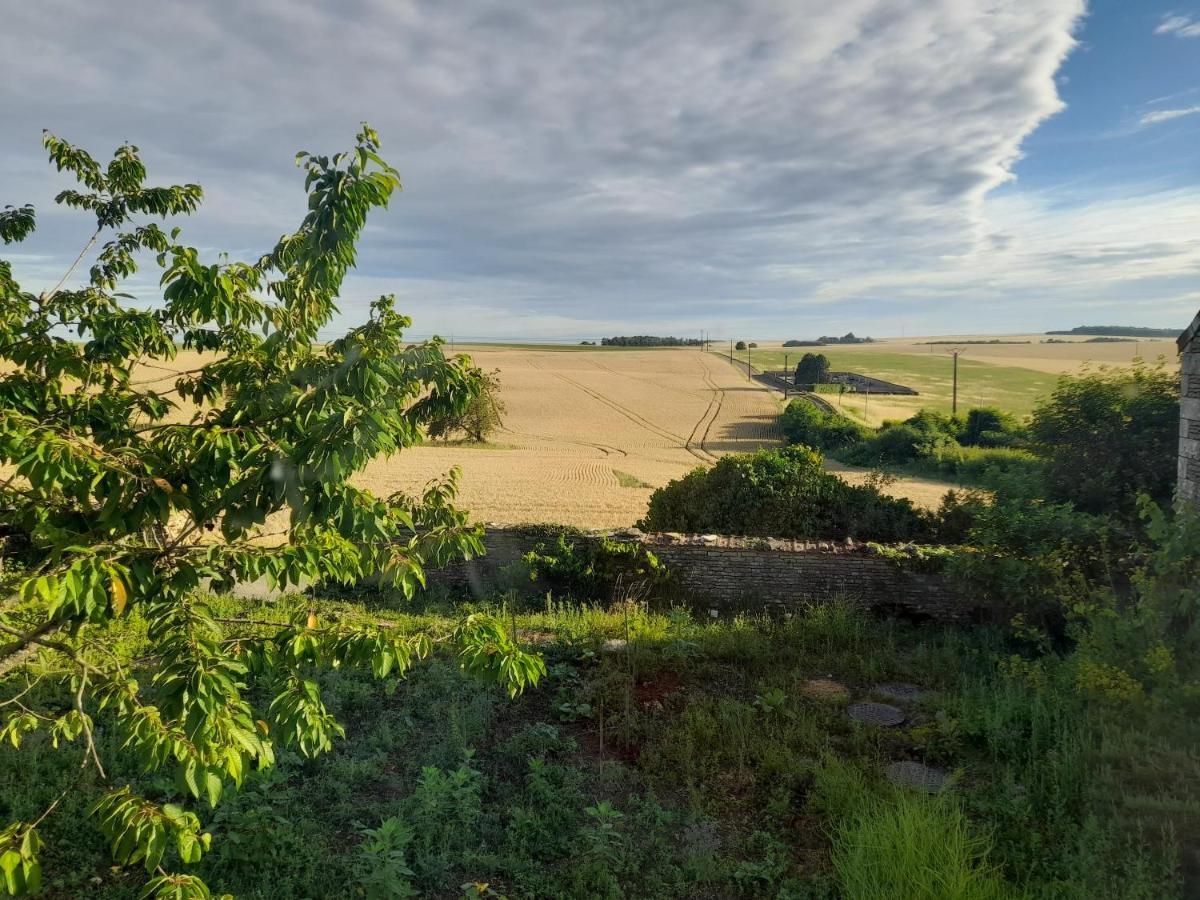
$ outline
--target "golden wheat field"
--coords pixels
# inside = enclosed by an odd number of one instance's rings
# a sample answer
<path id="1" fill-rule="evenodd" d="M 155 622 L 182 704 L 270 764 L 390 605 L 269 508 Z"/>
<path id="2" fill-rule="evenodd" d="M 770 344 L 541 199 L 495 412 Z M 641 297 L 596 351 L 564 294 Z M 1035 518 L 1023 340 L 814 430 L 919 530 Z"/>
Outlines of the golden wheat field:
<path id="1" fill-rule="evenodd" d="M 620 350 L 563 350 L 489 347 L 467 349 L 475 362 L 485 369 L 499 369 L 507 411 L 503 430 L 493 437 L 494 448 L 430 444 L 370 464 L 356 482 L 381 494 L 401 489 L 412 491 L 457 465 L 462 471 L 460 500 L 479 522 L 548 522 L 594 528 L 624 527 L 634 524 L 644 513 L 652 490 L 726 454 L 780 444 L 781 438 L 776 422 L 782 403 L 780 396 L 747 379 L 743 371 L 720 357 L 690 349 Z M 887 485 L 884 491 L 928 507 L 937 506 L 949 485 L 924 479 L 904 478 Z M 870 473 L 831 463 L 829 468 L 850 482 L 861 483 Z"/>
<path id="2" fill-rule="evenodd" d="M 693 350 L 546 350 L 511 348 L 467 348 L 474 362 L 485 369 L 499 369 L 506 412 L 503 429 L 485 447 L 428 444 L 370 464 L 356 482 L 378 493 L 416 489 L 456 465 L 462 470 L 460 501 L 477 520 L 503 522 L 550 522 L 591 527 L 631 526 L 644 513 L 651 490 L 729 452 L 744 452 L 780 442 L 775 421 L 781 406 L 776 396 L 752 383 L 719 358 Z"/>
<path id="3" fill-rule="evenodd" d="M 710 465 L 723 455 L 781 443 L 776 421 L 783 404 L 780 396 L 747 379 L 744 369 L 732 366 L 722 357 L 692 349 L 636 350 L 459 346 L 480 368 L 499 370 L 506 411 L 503 428 L 484 445 L 432 441 L 371 462 L 353 481 L 383 497 L 397 491 L 416 492 L 457 466 L 461 471 L 459 502 L 479 522 L 567 524 L 588 528 L 628 528 L 642 518 L 653 490 L 699 466 Z M 206 357 L 184 350 L 168 363 L 143 364 L 137 383 L 166 390 L 179 372 L 199 367 Z M 928 507 L 936 506 L 949 486 L 935 481 L 904 477 L 884 486 L 886 492 Z M 871 473 L 829 462 L 828 467 L 848 481 L 860 484 Z M 169 418 L 185 422 L 195 410 L 185 404 Z"/>

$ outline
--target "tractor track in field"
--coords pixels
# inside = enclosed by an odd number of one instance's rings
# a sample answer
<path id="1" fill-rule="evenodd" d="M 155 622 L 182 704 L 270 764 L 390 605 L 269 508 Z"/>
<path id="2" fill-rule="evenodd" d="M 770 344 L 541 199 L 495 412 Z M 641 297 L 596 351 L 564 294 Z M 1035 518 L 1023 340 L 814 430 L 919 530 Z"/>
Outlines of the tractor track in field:
<path id="1" fill-rule="evenodd" d="M 706 386 L 713 392 L 708 406 L 694 427 L 688 441 L 688 448 L 691 448 L 702 425 L 704 429 L 698 444 L 700 452 L 706 455 L 711 461 L 715 462 L 717 457 L 708 450 L 706 446 L 710 431 L 720 414 L 724 399 L 724 392 L 711 377 L 711 372 L 702 360 L 698 360 Z"/>
<path id="2" fill-rule="evenodd" d="M 531 366 L 548 372 L 564 382 L 571 385 L 597 401 L 609 407 L 640 427 L 659 437 L 678 445 L 706 464 L 711 464 L 714 458 L 708 454 L 691 446 L 690 439 L 686 439 L 657 425 L 625 406 L 573 379 L 559 372 L 547 370 L 531 360 Z"/>
<path id="3" fill-rule="evenodd" d="M 529 437 L 556 443 L 562 443 L 591 448 L 600 451 L 606 458 L 617 454 L 621 457 L 628 457 L 628 452 L 618 447 L 564 438 L 557 436 L 518 431 L 504 427 L 501 427 L 501 432 L 524 437 Z"/>

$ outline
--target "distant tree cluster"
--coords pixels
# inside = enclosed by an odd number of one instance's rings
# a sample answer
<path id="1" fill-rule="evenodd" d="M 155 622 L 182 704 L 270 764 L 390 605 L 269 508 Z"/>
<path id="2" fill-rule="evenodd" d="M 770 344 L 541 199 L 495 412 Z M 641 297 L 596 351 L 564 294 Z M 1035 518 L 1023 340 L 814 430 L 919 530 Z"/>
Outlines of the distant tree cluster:
<path id="1" fill-rule="evenodd" d="M 747 345 L 745 341 L 738 340 L 735 345 L 735 350 L 740 351 L 744 351 L 747 349 Z"/>
<path id="2" fill-rule="evenodd" d="M 1111 336 L 1147 337 L 1175 337 L 1183 328 L 1159 328 L 1128 326 L 1101 325 L 1099 326 L 1078 326 L 1069 330 L 1046 331 L 1046 335 L 1088 335 Z"/>
<path id="3" fill-rule="evenodd" d="M 811 340 L 803 340 L 794 339 L 783 342 L 782 346 L 785 348 L 813 346 L 822 346 L 821 341 Z"/>
<path id="4" fill-rule="evenodd" d="M 601 339 L 600 344 L 604 346 L 649 347 L 680 346 L 700 346 L 703 342 L 697 338 L 682 338 L 667 336 L 633 335 L 635 336 L 619 336 Z"/>
<path id="5" fill-rule="evenodd" d="M 823 344 L 854 344 L 871 343 L 875 340 L 870 337 L 857 337 L 853 332 L 849 332 L 841 337 L 831 336 L 822 336 L 818 338 L 818 343 Z"/>

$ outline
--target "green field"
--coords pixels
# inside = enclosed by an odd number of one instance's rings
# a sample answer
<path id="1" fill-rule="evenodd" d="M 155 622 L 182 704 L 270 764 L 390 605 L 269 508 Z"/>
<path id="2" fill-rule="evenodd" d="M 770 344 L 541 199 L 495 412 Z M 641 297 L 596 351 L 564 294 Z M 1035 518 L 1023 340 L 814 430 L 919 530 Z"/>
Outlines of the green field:
<path id="1" fill-rule="evenodd" d="M 919 391 L 919 396 L 846 396 L 840 400 L 845 412 L 872 422 L 905 416 L 923 408 L 949 412 L 951 408 L 952 382 L 952 360 L 946 353 L 912 354 L 885 350 L 843 349 L 830 346 L 820 350 L 829 360 L 833 371 L 852 371 L 905 385 Z M 959 411 L 976 406 L 995 406 L 1020 416 L 1028 415 L 1038 400 L 1048 394 L 1056 383 L 1058 376 L 1025 368 L 997 365 L 961 358 L 959 362 Z M 751 351 L 751 362 L 756 370 L 785 368 L 785 353 L 781 350 Z M 806 350 L 787 351 L 787 365 L 792 368 Z M 747 354 L 735 352 L 735 359 L 744 365 Z"/>

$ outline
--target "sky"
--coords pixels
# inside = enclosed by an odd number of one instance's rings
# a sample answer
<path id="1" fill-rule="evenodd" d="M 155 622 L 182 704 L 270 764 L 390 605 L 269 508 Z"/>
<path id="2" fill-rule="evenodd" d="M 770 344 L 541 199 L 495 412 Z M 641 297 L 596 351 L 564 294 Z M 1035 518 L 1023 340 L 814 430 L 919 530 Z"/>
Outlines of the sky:
<path id="1" fill-rule="evenodd" d="M 32 202 L 39 210 L 39 231 L 24 243 L 0 249 L 28 290 L 54 284 L 88 237 L 87 220 L 52 203 L 67 179 L 47 165 L 40 138 L 44 127 L 106 159 L 122 141 L 138 145 L 154 181 L 200 182 L 207 196 L 201 211 L 175 224 L 208 257 L 256 258 L 303 217 L 305 195 L 294 152 L 348 149 L 363 119 L 380 131 L 384 155 L 401 173 L 405 189 L 363 232 L 358 268 L 345 284 L 335 331 L 364 320 L 370 299 L 389 292 L 414 319 L 413 336 L 573 340 L 633 332 L 783 340 L 851 331 L 875 336 L 1023 332 L 1095 323 L 1184 327 L 1200 306 L 1200 2 L 1141 0 L 808 0 L 447 3 L 389 0 L 0 1 L 0 205 Z M 129 285 L 139 304 L 155 303 L 157 275 L 151 262 Z"/>

